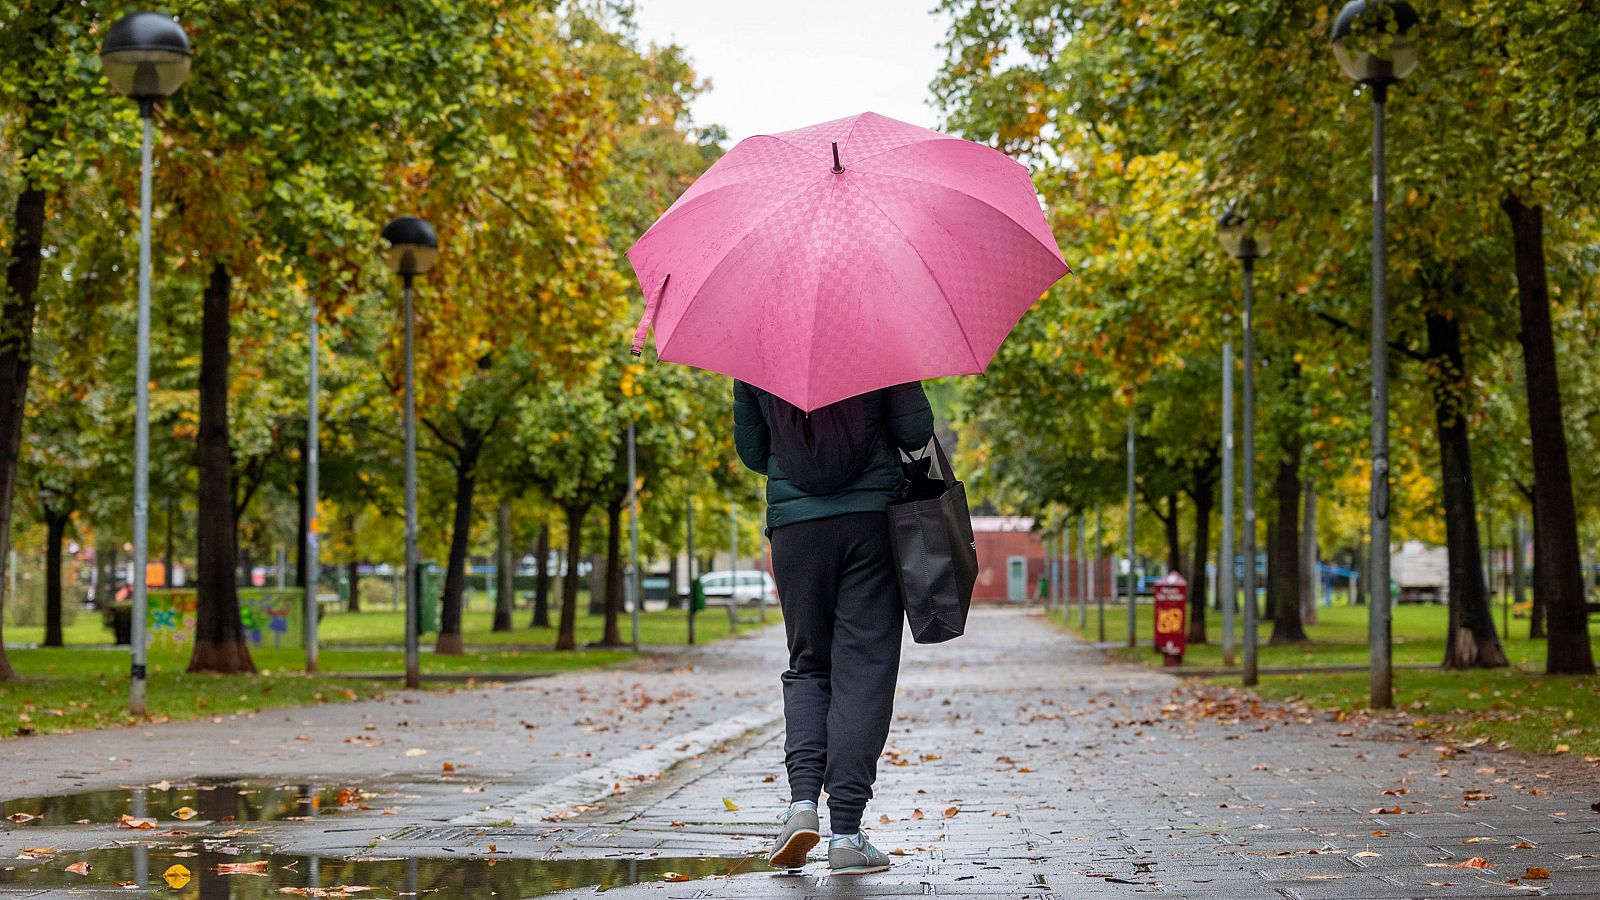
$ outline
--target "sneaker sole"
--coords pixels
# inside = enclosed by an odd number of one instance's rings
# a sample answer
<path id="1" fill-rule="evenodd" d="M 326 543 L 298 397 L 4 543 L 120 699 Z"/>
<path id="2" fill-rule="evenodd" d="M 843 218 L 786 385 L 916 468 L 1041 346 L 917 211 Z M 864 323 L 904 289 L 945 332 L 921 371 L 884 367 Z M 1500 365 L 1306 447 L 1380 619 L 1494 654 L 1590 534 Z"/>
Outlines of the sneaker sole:
<path id="1" fill-rule="evenodd" d="M 834 869 L 830 869 L 830 875 L 856 875 L 877 873 L 887 871 L 891 868 L 889 864 L 858 866 Z"/>
<path id="2" fill-rule="evenodd" d="M 768 861 L 770 866 L 781 869 L 798 869 L 805 865 L 809 851 L 820 842 L 820 832 L 804 828 L 793 833 L 781 848 L 770 856 Z"/>

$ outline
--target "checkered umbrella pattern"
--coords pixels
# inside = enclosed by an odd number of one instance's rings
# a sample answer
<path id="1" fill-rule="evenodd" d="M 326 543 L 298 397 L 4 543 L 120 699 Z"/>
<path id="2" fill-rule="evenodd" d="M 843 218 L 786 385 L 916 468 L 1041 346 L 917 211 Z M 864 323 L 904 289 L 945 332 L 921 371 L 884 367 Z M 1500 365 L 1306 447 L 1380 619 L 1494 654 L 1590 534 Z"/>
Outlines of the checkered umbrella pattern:
<path id="1" fill-rule="evenodd" d="M 1026 168 L 996 150 L 869 112 L 783 133 L 751 137 L 739 143 L 696 181 L 627 252 L 648 301 L 633 347 L 639 353 L 652 323 L 659 359 L 724 373 L 770 391 L 807 411 L 885 386 L 940 376 L 982 373 L 1005 337 L 1043 292 L 1069 271 L 1051 234 Z"/>

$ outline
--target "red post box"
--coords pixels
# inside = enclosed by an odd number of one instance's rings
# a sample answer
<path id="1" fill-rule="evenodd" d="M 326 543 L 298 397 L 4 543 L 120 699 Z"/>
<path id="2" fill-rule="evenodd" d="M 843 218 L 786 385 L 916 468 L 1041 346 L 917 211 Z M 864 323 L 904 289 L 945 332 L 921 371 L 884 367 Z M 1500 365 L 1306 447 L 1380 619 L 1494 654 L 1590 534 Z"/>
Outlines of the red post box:
<path id="1" fill-rule="evenodd" d="M 1156 652 L 1164 654 L 1164 666 L 1180 666 L 1186 647 L 1186 621 L 1188 586 L 1184 578 L 1177 571 L 1171 571 L 1154 585 L 1154 643 Z"/>

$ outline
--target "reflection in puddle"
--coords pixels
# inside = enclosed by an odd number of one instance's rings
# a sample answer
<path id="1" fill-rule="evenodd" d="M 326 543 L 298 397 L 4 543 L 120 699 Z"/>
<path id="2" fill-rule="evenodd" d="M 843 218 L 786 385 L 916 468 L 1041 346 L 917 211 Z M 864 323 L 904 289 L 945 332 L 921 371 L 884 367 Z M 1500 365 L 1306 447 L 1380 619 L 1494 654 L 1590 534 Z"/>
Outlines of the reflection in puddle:
<path id="1" fill-rule="evenodd" d="M 263 822 L 315 816 L 319 810 L 354 806 L 363 797 L 346 786 L 290 785 L 260 785 L 242 781 L 201 781 L 176 785 L 163 784 L 84 792 L 59 796 L 0 801 L 0 817 L 11 823 L 58 826 L 72 824 L 116 824 L 123 815 L 153 819 L 159 828 L 187 817 L 212 822 Z M 195 814 L 173 815 L 186 807 Z"/>
<path id="2" fill-rule="evenodd" d="M 442 898 L 527 898 L 570 889 L 596 888 L 603 890 L 635 883 L 689 880 L 769 870 L 758 858 L 669 858 L 583 860 L 477 859 L 347 859 L 252 853 L 230 854 L 209 850 L 202 844 L 190 848 L 141 846 L 83 852 L 64 852 L 45 859 L 5 861 L 0 867 L 0 886 L 18 886 L 36 889 L 142 887 L 163 895 L 214 900 L 266 900 L 287 895 L 342 896 L 339 887 L 365 887 L 350 896 L 387 898 L 402 894 L 436 894 Z M 192 872 L 192 879 L 180 890 L 169 889 L 161 876 L 176 864 Z M 218 874 L 218 866 L 225 865 L 265 871 L 264 874 Z M 76 874 L 67 868 L 82 863 L 88 863 L 86 874 Z M 253 862 L 266 862 L 265 866 L 247 866 Z"/>

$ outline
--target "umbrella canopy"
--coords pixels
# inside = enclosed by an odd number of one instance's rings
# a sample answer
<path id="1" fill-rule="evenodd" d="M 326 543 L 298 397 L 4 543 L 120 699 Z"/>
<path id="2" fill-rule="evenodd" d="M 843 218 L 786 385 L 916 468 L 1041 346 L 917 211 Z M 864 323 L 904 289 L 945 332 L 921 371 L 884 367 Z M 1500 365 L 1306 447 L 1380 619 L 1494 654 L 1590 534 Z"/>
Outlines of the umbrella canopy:
<path id="1" fill-rule="evenodd" d="M 1043 215 L 1026 168 L 992 148 L 870 113 L 787 132 L 745 139 L 708 169 L 627 252 L 648 301 L 634 344 L 637 353 L 653 321 L 659 358 L 729 374 L 809 410 L 892 384 L 983 371 L 1007 334 L 1037 298 L 1068 270 Z"/>

